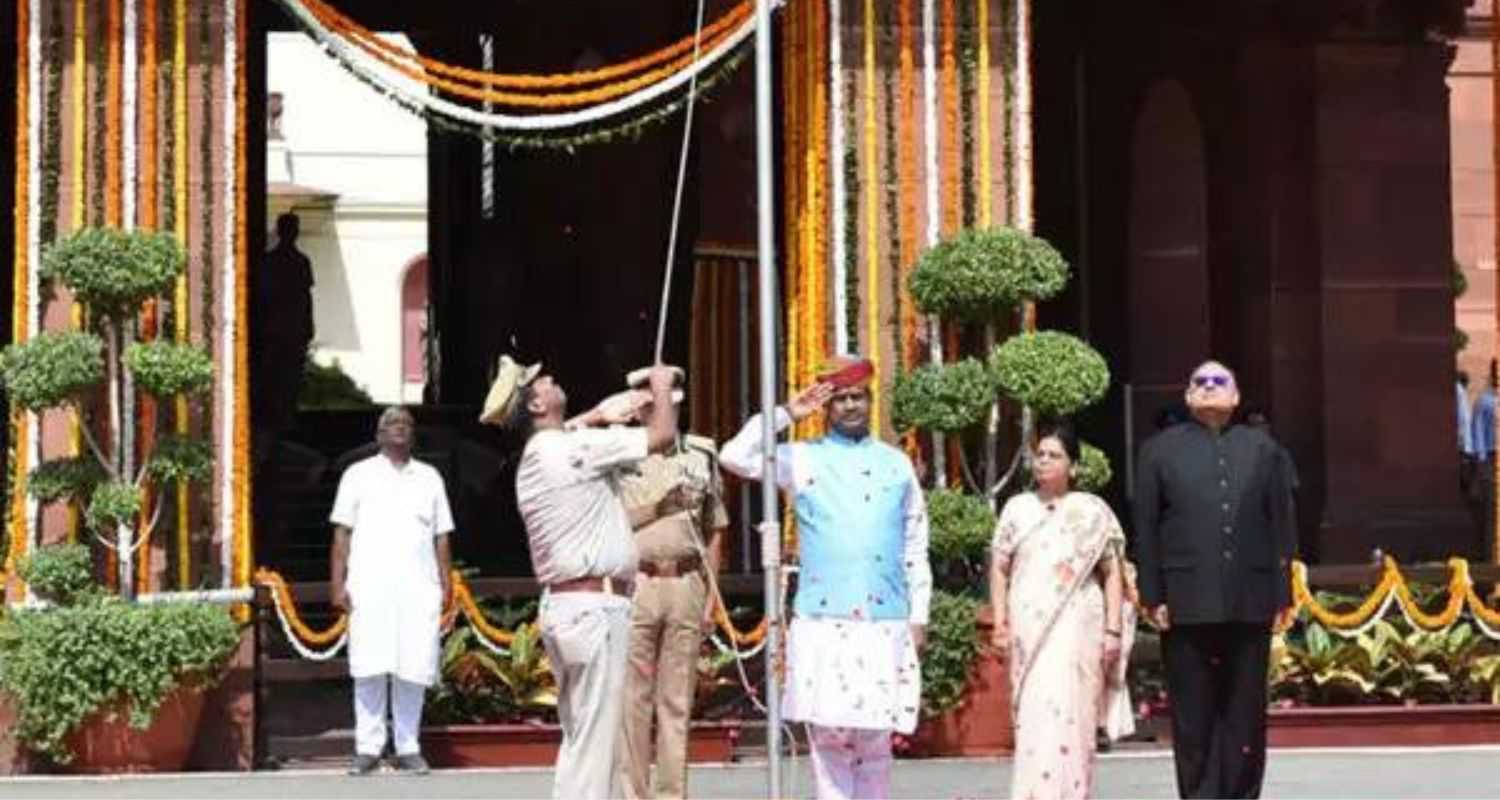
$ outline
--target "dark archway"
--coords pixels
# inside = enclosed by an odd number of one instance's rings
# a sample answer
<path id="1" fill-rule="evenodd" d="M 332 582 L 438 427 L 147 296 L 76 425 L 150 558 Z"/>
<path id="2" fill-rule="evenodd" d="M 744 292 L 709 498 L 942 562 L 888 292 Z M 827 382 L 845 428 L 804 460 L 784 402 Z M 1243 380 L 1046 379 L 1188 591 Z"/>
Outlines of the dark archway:
<path id="1" fill-rule="evenodd" d="M 1147 92 L 1134 127 L 1132 149 L 1132 179 L 1129 210 L 1129 380 L 1135 393 L 1134 422 L 1138 435 L 1147 435 L 1159 410 L 1180 400 L 1184 376 L 1211 353 L 1210 283 L 1207 244 L 1207 208 L 1204 148 L 1200 123 L 1184 87 L 1175 81 L 1160 81 Z"/>

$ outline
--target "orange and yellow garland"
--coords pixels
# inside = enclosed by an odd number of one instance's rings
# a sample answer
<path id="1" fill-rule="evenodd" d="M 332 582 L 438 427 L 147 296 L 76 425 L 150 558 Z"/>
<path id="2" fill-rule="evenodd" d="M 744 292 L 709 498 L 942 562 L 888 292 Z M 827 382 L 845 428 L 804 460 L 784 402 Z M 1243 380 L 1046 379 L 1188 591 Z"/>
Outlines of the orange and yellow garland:
<path id="1" fill-rule="evenodd" d="M 32 66 L 29 60 L 28 36 L 30 27 L 28 0 L 17 0 L 16 30 L 17 42 L 15 167 L 15 212 L 14 216 L 15 268 L 13 272 L 13 341 L 22 342 L 28 338 L 29 300 L 29 252 L 24 243 L 28 240 L 30 204 L 28 170 L 30 159 L 29 112 L 29 84 L 27 77 Z M 14 434 L 14 460 L 10 500 L 9 545 L 3 569 L 5 574 L 14 574 L 16 561 L 26 553 L 28 529 L 26 496 L 29 444 L 25 413 L 13 407 L 10 413 L 10 424 Z M 17 578 L 16 589 L 24 592 L 24 587 Z"/>
<path id="2" fill-rule="evenodd" d="M 478 85 L 437 76 L 435 72 L 487 75 L 482 73 L 422 58 L 382 40 L 375 34 L 358 26 L 318 0 L 303 0 L 307 8 L 326 27 L 342 36 L 382 64 L 411 79 L 453 95 L 492 104 L 521 108 L 565 108 L 587 106 L 618 98 L 671 77 L 693 63 L 692 37 L 688 37 L 687 52 L 641 74 L 594 88 L 550 94 L 530 94 L 489 88 L 505 76 L 490 76 Z M 734 24 L 744 22 L 750 12 L 750 4 L 745 2 L 734 8 L 712 26 L 712 34 L 705 28 L 702 47 L 706 51 L 721 44 L 734 34 Z M 635 60 L 644 63 L 653 62 L 658 56 L 654 54 Z M 679 42 L 666 49 L 672 50 L 681 46 Z M 567 76 L 555 76 L 552 80 L 564 80 Z M 441 71 L 432 65 L 441 65 Z"/>
<path id="3" fill-rule="evenodd" d="M 266 587 L 273 595 L 277 606 L 281 609 L 290 628 L 304 646 L 315 648 L 327 647 L 336 643 L 348 630 L 348 614 L 342 614 L 329 626 L 321 630 L 315 630 L 306 623 L 299 610 L 291 588 L 279 573 L 268 569 L 258 569 L 254 575 L 254 583 Z M 514 634 L 493 624 L 478 605 L 467 582 L 459 572 L 451 572 L 452 594 L 445 606 L 441 621 L 445 629 L 462 613 L 482 636 L 501 646 L 510 644 Z M 738 645 L 754 646 L 764 639 L 769 623 L 769 617 L 763 617 L 757 625 L 747 632 L 736 629 L 721 605 L 715 604 L 714 618 L 727 637 Z"/>

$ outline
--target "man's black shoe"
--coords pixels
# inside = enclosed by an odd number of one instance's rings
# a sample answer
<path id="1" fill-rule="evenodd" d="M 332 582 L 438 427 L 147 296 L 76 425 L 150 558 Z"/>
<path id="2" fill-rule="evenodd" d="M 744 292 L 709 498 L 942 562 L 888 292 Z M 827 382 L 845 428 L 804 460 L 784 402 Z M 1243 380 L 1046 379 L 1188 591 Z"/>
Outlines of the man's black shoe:
<path id="1" fill-rule="evenodd" d="M 363 776 L 368 775 L 376 771 L 380 763 L 380 759 L 375 756 L 359 754 L 354 757 L 347 774 L 354 776 Z"/>
<path id="2" fill-rule="evenodd" d="M 409 754 L 407 755 L 399 755 L 396 760 L 396 767 L 399 772 L 408 774 L 421 775 L 428 774 L 430 770 L 428 764 L 420 754 Z"/>

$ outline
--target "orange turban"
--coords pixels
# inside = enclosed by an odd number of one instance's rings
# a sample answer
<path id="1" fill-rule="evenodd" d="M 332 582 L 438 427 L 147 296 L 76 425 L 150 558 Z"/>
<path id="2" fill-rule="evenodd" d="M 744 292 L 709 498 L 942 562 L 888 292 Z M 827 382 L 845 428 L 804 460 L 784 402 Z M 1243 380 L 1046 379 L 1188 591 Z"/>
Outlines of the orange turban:
<path id="1" fill-rule="evenodd" d="M 851 356 L 838 356 L 830 359 L 824 363 L 817 377 L 817 381 L 831 384 L 840 389 L 868 386 L 872 380 L 875 372 L 873 363 L 867 358 Z"/>

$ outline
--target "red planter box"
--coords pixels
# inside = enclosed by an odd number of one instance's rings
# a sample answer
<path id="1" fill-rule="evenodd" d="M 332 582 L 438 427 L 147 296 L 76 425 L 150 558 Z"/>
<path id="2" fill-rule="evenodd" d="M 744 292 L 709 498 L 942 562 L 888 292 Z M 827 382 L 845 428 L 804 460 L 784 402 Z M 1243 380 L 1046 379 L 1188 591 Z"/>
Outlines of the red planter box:
<path id="1" fill-rule="evenodd" d="M 477 767 L 550 766 L 555 763 L 562 736 L 560 727 L 554 724 L 497 724 L 493 725 L 462 725 L 425 727 L 422 732 L 422 751 L 433 766 L 448 768 Z M 740 730 L 739 721 L 693 722 L 689 733 L 688 756 L 691 763 L 731 761 Z"/>
<path id="2" fill-rule="evenodd" d="M 1411 746 L 1485 744 L 1500 742 L 1500 706 L 1484 705 L 1415 705 L 1411 706 L 1365 706 L 1272 708 L 1268 720 L 1268 741 L 1270 747 Z"/>
<path id="3" fill-rule="evenodd" d="M 968 756 L 996 756 L 1010 754 L 1014 748 L 1014 740 L 1008 667 L 986 649 L 979 656 L 963 699 L 957 707 L 939 717 L 922 721 L 911 738 L 909 755 L 917 757 Z M 985 606 L 979 611 L 978 634 L 980 641 L 988 645 L 993 624 L 989 606 Z"/>

